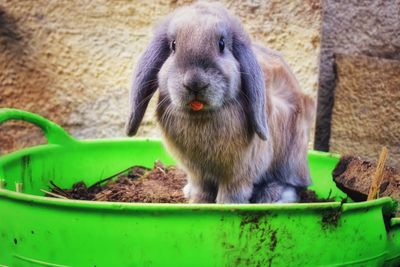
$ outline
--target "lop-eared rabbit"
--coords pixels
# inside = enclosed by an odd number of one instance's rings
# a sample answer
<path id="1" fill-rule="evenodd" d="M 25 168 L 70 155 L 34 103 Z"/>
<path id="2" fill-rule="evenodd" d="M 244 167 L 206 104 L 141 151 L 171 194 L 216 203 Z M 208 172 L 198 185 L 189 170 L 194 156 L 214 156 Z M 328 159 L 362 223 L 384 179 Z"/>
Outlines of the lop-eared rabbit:
<path id="1" fill-rule="evenodd" d="M 283 59 L 278 53 L 264 47 L 253 44 L 243 28 L 239 20 L 218 3 L 199 3 L 179 8 L 161 22 L 155 30 L 154 36 L 141 57 L 135 70 L 130 99 L 130 117 L 126 127 L 128 136 L 136 134 L 150 99 L 159 87 L 159 98 L 156 111 L 158 123 L 161 127 L 164 143 L 169 151 L 179 162 L 181 166 L 188 174 L 188 182 L 183 190 L 190 203 L 245 203 L 294 202 L 298 201 L 298 190 L 306 187 L 311 183 L 307 159 L 308 134 L 314 115 L 314 105 L 313 100 L 301 92 L 297 80 Z"/>

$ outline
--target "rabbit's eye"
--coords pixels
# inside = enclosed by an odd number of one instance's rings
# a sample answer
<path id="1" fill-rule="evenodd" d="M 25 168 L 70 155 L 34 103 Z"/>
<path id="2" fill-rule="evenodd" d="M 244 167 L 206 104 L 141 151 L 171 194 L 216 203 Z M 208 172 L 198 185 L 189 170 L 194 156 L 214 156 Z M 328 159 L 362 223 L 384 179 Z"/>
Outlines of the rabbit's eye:
<path id="1" fill-rule="evenodd" d="M 225 47 L 225 43 L 223 38 L 222 37 L 219 41 L 219 48 L 220 52 L 224 52 L 223 51 Z"/>
<path id="2" fill-rule="evenodd" d="M 174 39 L 171 43 L 171 50 L 175 52 L 176 46 L 176 42 Z"/>

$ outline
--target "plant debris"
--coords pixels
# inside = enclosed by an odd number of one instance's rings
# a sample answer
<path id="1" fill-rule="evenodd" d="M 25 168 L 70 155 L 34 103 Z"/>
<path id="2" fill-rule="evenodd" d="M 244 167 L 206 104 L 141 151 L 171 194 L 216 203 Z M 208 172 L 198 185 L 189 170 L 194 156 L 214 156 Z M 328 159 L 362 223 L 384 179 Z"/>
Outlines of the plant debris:
<path id="1" fill-rule="evenodd" d="M 53 182 L 50 182 L 52 187 L 50 191 L 42 190 L 49 197 L 54 197 L 66 199 L 97 201 L 128 202 L 157 203 L 187 203 L 182 190 L 186 182 L 187 176 L 184 171 L 174 166 L 166 166 L 157 160 L 152 169 L 141 166 L 136 166 L 129 168 L 97 182 L 90 186 L 83 181 L 77 182 L 69 189 L 65 189 L 61 188 Z M 300 198 L 300 203 L 329 202 L 334 202 L 335 198 L 318 198 L 315 191 L 307 189 L 299 192 Z"/>
<path id="2" fill-rule="evenodd" d="M 152 170 L 141 166 L 135 166 L 117 174 L 102 180 L 88 187 L 83 181 L 74 184 L 71 189 L 63 189 L 51 182 L 53 189 L 45 196 L 52 197 L 59 197 L 78 200 L 105 201 L 124 202 L 163 203 L 186 203 L 182 190 L 186 182 L 186 174 L 181 170 L 173 166 L 166 166 L 158 161 L 156 161 Z M 118 176 L 115 180 L 112 179 Z"/>

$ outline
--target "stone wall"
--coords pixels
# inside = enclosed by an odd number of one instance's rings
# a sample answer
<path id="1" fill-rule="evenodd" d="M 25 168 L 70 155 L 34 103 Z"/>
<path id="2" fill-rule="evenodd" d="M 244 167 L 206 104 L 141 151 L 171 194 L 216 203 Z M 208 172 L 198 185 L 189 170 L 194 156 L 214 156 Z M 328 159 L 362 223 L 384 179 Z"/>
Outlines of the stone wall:
<path id="1" fill-rule="evenodd" d="M 400 0 L 395 0 L 391 1 L 381 0 L 349 1 L 346 0 L 334 1 L 325 0 L 323 6 L 323 20 L 321 40 L 321 49 L 319 83 L 317 117 L 314 145 L 316 149 L 328 151 L 331 134 L 331 119 L 332 109 L 334 105 L 334 95 L 337 77 L 335 67 L 335 54 L 339 53 L 351 55 L 364 55 L 389 59 L 400 59 Z M 341 152 L 340 147 L 335 147 L 334 151 Z M 352 90 L 357 88 L 348 88 L 348 93 Z M 346 138 L 345 135 L 340 138 Z"/>
<path id="2" fill-rule="evenodd" d="M 382 147 L 386 145 L 389 149 L 388 164 L 400 168 L 400 61 L 384 59 L 373 57 L 350 55 L 336 54 L 337 83 L 335 93 L 335 103 L 332 116 L 332 124 L 330 146 L 331 151 L 338 152 L 342 154 L 354 155 L 358 155 L 371 160 L 377 160 Z"/>
<path id="3" fill-rule="evenodd" d="M 0 107 L 14 107 L 38 113 L 60 124 L 78 138 L 124 137 L 124 125 L 128 112 L 127 100 L 133 68 L 141 52 L 151 37 L 151 29 L 156 22 L 175 8 L 190 1 L 147 1 L 143 0 L 99 1 L 83 0 L 65 1 L 24 1 L 2 0 L 0 4 Z M 319 0 L 297 1 L 288 0 L 252 1 L 242 1 L 224 0 L 224 4 L 241 18 L 254 40 L 282 52 L 298 78 L 302 87 L 306 92 L 315 96 L 317 87 L 317 70 L 319 50 L 319 34 L 321 22 L 321 9 Z M 0 127 L 0 154 L 44 141 L 39 130 L 20 123 L 8 123 Z M 147 113 L 139 133 L 142 136 L 159 136 L 153 119 L 154 103 Z"/>

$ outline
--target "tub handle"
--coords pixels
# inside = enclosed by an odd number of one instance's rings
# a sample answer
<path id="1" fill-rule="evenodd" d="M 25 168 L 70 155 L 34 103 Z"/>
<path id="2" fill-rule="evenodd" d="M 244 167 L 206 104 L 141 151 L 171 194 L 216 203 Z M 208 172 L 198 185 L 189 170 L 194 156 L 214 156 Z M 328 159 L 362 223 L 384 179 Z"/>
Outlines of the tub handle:
<path id="1" fill-rule="evenodd" d="M 389 266 L 397 266 L 400 261 L 400 217 L 395 217 L 397 218 L 392 218 L 390 224 L 390 229 L 388 234 L 389 238 L 388 250 L 387 263 L 385 263 Z"/>
<path id="2" fill-rule="evenodd" d="M 73 137 L 68 134 L 62 127 L 57 124 L 38 115 L 33 113 L 17 109 L 5 108 L 0 108 L 0 124 L 10 120 L 20 120 L 24 121 L 29 122 L 39 127 L 43 131 L 46 138 L 49 144 L 57 144 L 62 145 L 71 143 L 77 141 Z"/>
<path id="3" fill-rule="evenodd" d="M 398 227 L 400 230 L 400 217 L 395 217 L 397 218 L 392 218 L 391 221 L 391 227 Z"/>

